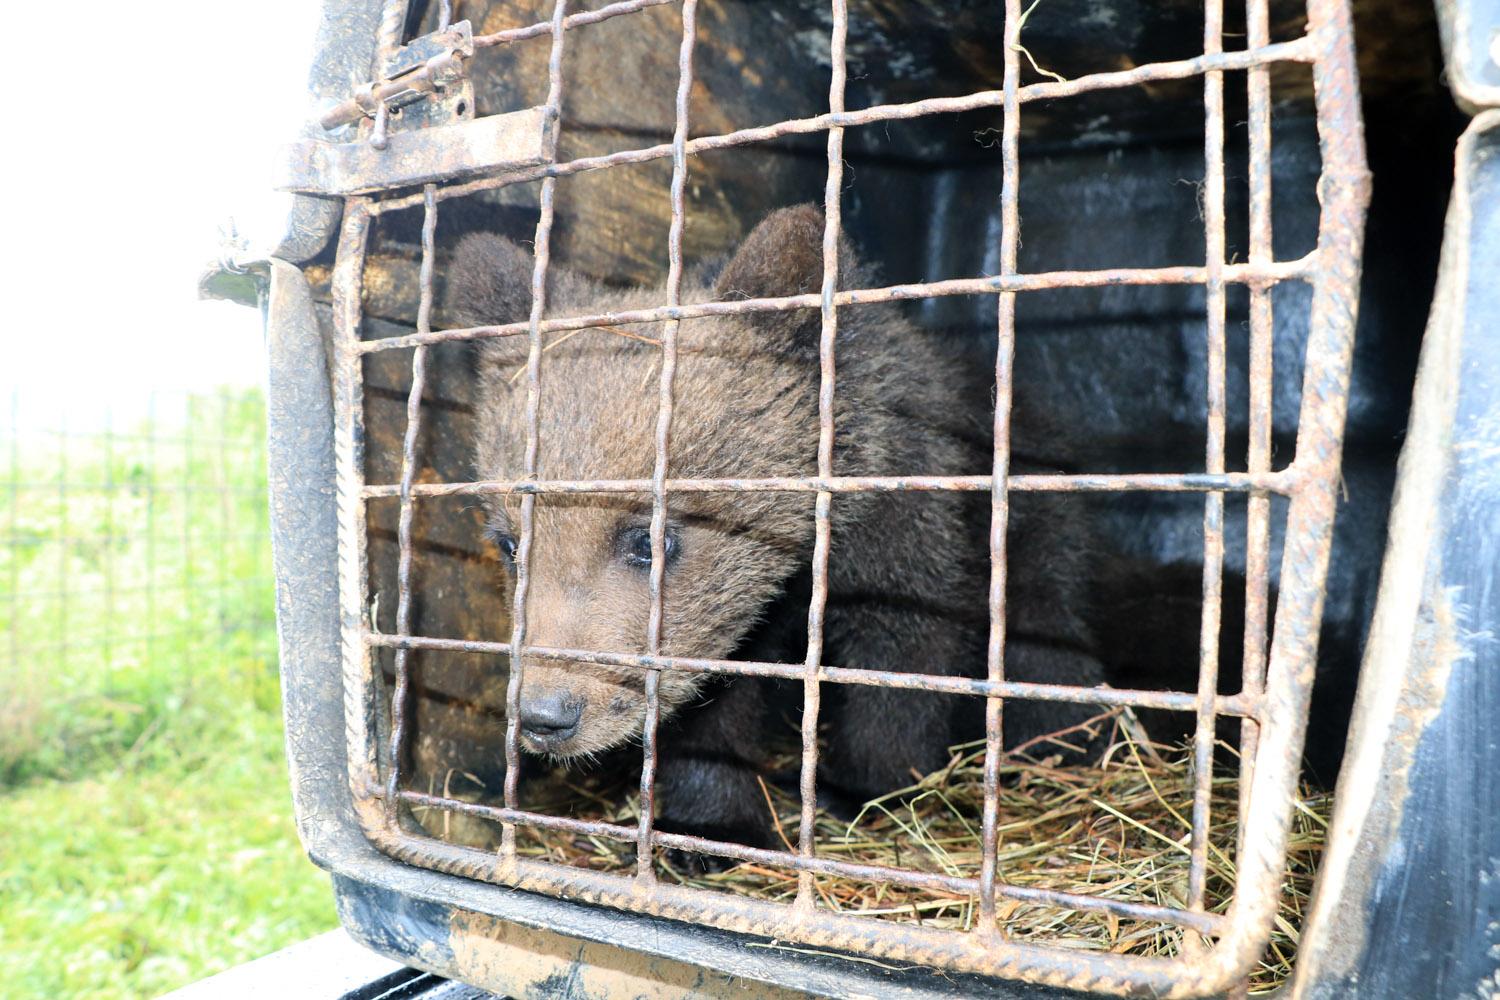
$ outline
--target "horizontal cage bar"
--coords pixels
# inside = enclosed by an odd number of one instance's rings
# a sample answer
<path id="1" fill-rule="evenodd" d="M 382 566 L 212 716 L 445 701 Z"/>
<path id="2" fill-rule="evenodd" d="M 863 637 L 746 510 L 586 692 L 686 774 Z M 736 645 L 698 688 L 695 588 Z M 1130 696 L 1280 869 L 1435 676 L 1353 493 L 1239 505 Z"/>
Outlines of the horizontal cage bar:
<path id="1" fill-rule="evenodd" d="M 1116 286 L 1206 284 L 1210 271 L 1205 266 L 1176 266 L 1159 268 L 1126 268 L 1050 272 L 957 279 L 835 292 L 833 299 L 837 307 L 952 296 Z M 737 315 L 820 308 L 821 295 L 811 293 L 791 296 L 702 303 L 544 320 L 538 325 L 541 333 L 655 323 L 714 316 Z M 450 329 L 359 342 L 357 351 L 373 353 L 451 341 L 527 335 L 531 328 L 529 321 L 509 324 Z M 1221 275 L 1225 282 L 1251 285 L 1310 279 L 1317 269 L 1316 252 L 1296 260 L 1259 265 L 1243 264 L 1226 265 Z"/>
<path id="2" fill-rule="evenodd" d="M 836 860 L 653 830 L 650 840 L 653 847 L 692 851 L 819 874 L 968 895 L 978 895 L 979 879 Z M 1171 907 L 1090 895 L 999 883 L 995 889 L 1001 896 L 1021 902 L 1082 911 L 1103 912 L 1122 918 L 1168 923 L 1208 934 L 1217 933 L 1224 920 L 1218 914 L 1195 913 Z M 622 842 L 636 842 L 638 830 L 631 826 L 553 816 L 524 810 L 489 806 L 412 791 L 401 791 L 398 798 L 410 805 L 451 811 L 497 822 L 563 831 Z M 566 866 L 554 865 L 561 871 L 567 871 Z"/>
<path id="3" fill-rule="evenodd" d="M 1198 696 L 1194 693 L 1043 684 L 1028 682 L 996 682 L 952 676 L 829 666 L 820 667 L 818 678 L 829 682 L 987 697 L 994 696 L 1074 703 L 1145 708 L 1189 712 L 1196 710 Z M 653 669 L 802 680 L 805 674 L 805 665 L 757 661 L 724 660 L 660 655 L 633 654 L 528 645 L 522 648 L 527 657 Z M 509 643 L 365 632 L 365 641 L 371 646 L 396 649 L 413 649 L 509 656 L 513 645 Z M 1215 700 L 1215 712 L 1228 716 L 1253 717 L 1259 712 L 1256 703 L 1241 695 L 1222 695 Z"/>
<path id="4" fill-rule="evenodd" d="M 1021 102 L 1069 97 L 1094 91 L 1126 88 L 1140 84 L 1196 77 L 1212 70 L 1240 70 L 1280 62 L 1312 62 L 1316 53 L 1311 38 L 1303 38 L 1254 49 L 1144 65 L 1130 70 L 1085 75 L 1066 82 L 1035 83 L 1019 89 Z M 687 155 L 771 140 L 792 135 L 942 114 L 1003 107 L 1004 91 L 985 91 L 957 97 L 941 98 L 827 114 L 690 140 L 686 145 Z M 673 147 L 666 143 L 644 148 L 550 164 L 446 187 L 438 192 L 440 200 L 509 185 L 607 167 L 670 157 Z M 370 207 L 377 214 L 421 204 L 420 196 L 403 196 L 375 202 Z"/>
<path id="5" fill-rule="evenodd" d="M 635 13 L 654 7 L 680 2 L 680 0 L 621 0 L 598 9 L 569 15 L 563 19 L 563 29 L 568 30 L 610 19 L 621 15 Z M 481 49 L 552 34 L 554 25 L 547 21 L 473 37 L 474 48 Z"/>
<path id="6" fill-rule="evenodd" d="M 1292 495 L 1300 478 L 1293 467 L 1279 472 L 1245 473 L 1028 474 L 1005 477 L 1005 487 L 1012 492 L 1069 492 L 1092 493 L 1135 492 L 1219 492 Z M 666 480 L 666 491 L 681 493 L 800 492 L 857 493 L 878 492 L 990 492 L 993 482 L 991 475 L 968 476 L 832 477 L 781 477 L 738 479 L 711 478 Z M 651 480 L 528 480 L 412 484 L 411 495 L 417 497 L 494 494 L 521 495 L 612 493 L 651 493 Z M 363 487 L 361 495 L 369 500 L 400 496 L 399 484 L 374 484 Z"/>

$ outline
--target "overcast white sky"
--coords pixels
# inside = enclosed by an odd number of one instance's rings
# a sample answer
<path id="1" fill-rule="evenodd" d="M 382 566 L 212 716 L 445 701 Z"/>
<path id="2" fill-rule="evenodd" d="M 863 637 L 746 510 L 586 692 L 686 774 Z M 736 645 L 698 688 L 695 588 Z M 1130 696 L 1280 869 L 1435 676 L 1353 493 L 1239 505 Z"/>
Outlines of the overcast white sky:
<path id="1" fill-rule="evenodd" d="M 232 214 L 243 229 L 264 228 L 282 212 L 282 198 L 267 187 L 274 146 L 292 135 L 305 110 L 303 85 L 317 0 L 167 0 L 149 5 L 89 0 L 12 38 L 5 74 L 14 98 L 1 170 L 7 204 L 4 286 L 8 328 L 0 338 L 0 399 L 20 385 L 27 405 L 43 403 L 69 409 L 76 427 L 106 399 L 127 410 L 151 388 L 255 384 L 263 378 L 259 314 L 253 308 L 196 299 L 196 276 L 216 252 L 218 225 Z"/>

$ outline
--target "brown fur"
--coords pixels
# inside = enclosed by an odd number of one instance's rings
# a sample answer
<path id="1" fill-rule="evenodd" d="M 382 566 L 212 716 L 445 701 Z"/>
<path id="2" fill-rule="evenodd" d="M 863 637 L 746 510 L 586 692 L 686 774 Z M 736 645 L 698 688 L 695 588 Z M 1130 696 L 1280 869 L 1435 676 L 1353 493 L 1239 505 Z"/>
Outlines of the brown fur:
<path id="1" fill-rule="evenodd" d="M 942 492 L 834 495 L 824 662 L 872 669 L 976 675 L 984 663 L 988 496 Z M 662 652 L 678 656 L 800 660 L 805 637 L 814 494 L 671 494 L 668 521 L 677 552 L 666 572 Z M 805 310 L 682 322 L 669 460 L 672 477 L 767 477 L 816 473 L 819 313 Z M 989 471 L 984 399 L 991 372 L 964 361 L 937 338 L 912 326 L 892 304 L 839 310 L 834 474 L 842 475 L 975 474 Z M 649 601 L 647 569 L 626 559 L 651 519 L 647 495 L 542 495 L 536 503 L 527 613 L 529 644 L 594 650 L 643 652 Z M 547 479 L 649 478 L 654 467 L 660 347 L 600 329 L 544 337 L 537 474 Z M 764 807 L 753 777 L 764 735 L 761 687 L 749 681 L 712 682 L 700 675 L 665 670 L 660 685 L 664 745 L 659 775 L 662 826 L 756 842 L 765 840 Z M 1008 675 L 1016 679 L 1093 685 L 1101 680 L 1082 621 L 1080 591 L 1089 532 L 1075 505 L 1056 497 L 1016 496 L 1010 538 Z M 828 684 L 823 787 L 859 800 L 909 783 L 911 773 L 939 766 L 953 734 L 953 697 Z M 581 711 L 575 733 L 563 741 L 528 738 L 528 749 L 567 758 L 595 754 L 638 737 L 644 716 L 643 671 L 536 659 L 525 664 L 522 706 L 560 702 Z M 683 289 L 685 302 L 816 292 L 821 282 L 822 214 L 805 205 L 772 214 L 751 234 L 711 287 L 698 281 Z M 524 471 L 527 338 L 513 337 L 482 342 L 475 473 L 484 479 L 518 479 Z M 522 320 L 530 307 L 531 254 L 495 236 L 471 236 L 460 244 L 447 284 L 451 320 L 474 325 Z M 554 266 L 547 291 L 549 316 L 634 309 L 662 304 L 663 290 L 610 290 Z M 1091 713 L 1091 708 L 1018 702 L 1006 708 L 1012 745 Z M 490 527 L 503 539 L 518 534 L 520 497 L 488 496 Z M 873 278 L 845 243 L 840 246 L 840 287 L 865 287 Z M 638 337 L 660 338 L 657 325 L 624 328 Z"/>

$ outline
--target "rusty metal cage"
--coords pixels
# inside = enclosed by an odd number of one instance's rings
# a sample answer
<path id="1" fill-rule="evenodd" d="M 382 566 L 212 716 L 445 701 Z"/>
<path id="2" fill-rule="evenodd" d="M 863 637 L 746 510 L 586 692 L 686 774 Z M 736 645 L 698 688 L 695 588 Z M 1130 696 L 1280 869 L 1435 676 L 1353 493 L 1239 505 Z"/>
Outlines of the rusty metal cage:
<path id="1" fill-rule="evenodd" d="M 1021 84 L 1023 3 L 1004 0 L 1001 89 L 851 110 L 845 107 L 846 3 L 832 0 L 832 76 L 825 114 L 715 135 L 689 137 L 697 0 L 627 0 L 577 14 L 557 0 L 550 22 L 477 36 L 442 3 L 437 32 L 402 45 L 404 3 L 388 4 L 378 35 L 376 80 L 323 115 L 323 128 L 353 128 L 355 139 L 335 145 L 309 142 L 288 187 L 342 198 L 343 218 L 332 275 L 339 610 L 350 782 L 364 834 L 383 852 L 408 864 L 535 892 L 863 956 L 1100 992 L 1182 996 L 1221 992 L 1241 983 L 1265 946 L 1279 890 L 1305 729 L 1337 493 L 1368 183 L 1347 0 L 1308 0 L 1306 36 L 1272 43 L 1265 0 L 1248 0 L 1245 48 L 1225 49 L 1223 0 L 1206 0 L 1202 55 L 1058 81 Z M 1012 492 L 1192 492 L 1203 495 L 1203 607 L 1197 692 L 1068 687 L 1006 679 L 1006 526 Z M 1186 711 L 1195 716 L 1190 882 L 1184 907 L 1009 885 L 996 856 L 1004 703 L 1009 698 Z M 1032 291 L 1113 285 L 1196 285 L 1205 288 L 1209 371 L 1204 469 L 1172 474 L 1011 474 L 1010 435 L 1016 296 Z M 1021 113 L 1026 104 L 1192 77 L 1203 80 L 1205 265 L 1025 273 L 1018 270 Z M 963 877 L 820 858 L 814 845 L 820 692 L 827 683 L 945 692 L 984 700 L 986 747 L 981 869 Z M 848 492 L 980 491 L 991 494 L 989 640 L 984 680 L 823 665 L 821 660 L 832 505 Z M 842 306 L 959 295 L 998 296 L 993 468 L 989 476 L 834 476 L 836 339 Z M 1000 109 L 1003 183 L 998 275 L 841 290 L 837 254 L 846 128 L 977 108 Z M 817 505 L 805 663 L 706 660 L 661 654 L 666 517 L 673 493 L 815 492 Z M 658 683 L 663 670 L 780 678 L 803 683 L 800 841 L 794 850 L 766 850 L 653 829 Z M 669 462 L 679 324 L 699 317 L 814 308 L 821 314 L 817 475 L 781 478 L 674 479 Z M 684 195 L 694 155 L 803 133 L 827 133 L 822 289 L 819 294 L 683 304 Z M 520 808 L 519 688 L 526 658 L 609 664 L 643 670 L 647 701 L 638 827 L 546 815 Z M 651 497 L 651 602 L 642 653 L 539 647 L 528 642 L 526 598 L 536 497 L 572 493 L 634 494 Z M 640 480 L 551 480 L 537 476 L 538 400 L 545 388 L 544 335 L 558 331 L 659 323 L 661 358 L 653 476 Z M 591 315 L 550 315 L 546 298 L 556 183 L 569 175 L 669 157 L 672 167 L 666 298 L 658 308 Z M 579 159 L 559 160 L 564 54 L 571 36 L 594 23 L 666 5 L 681 14 L 675 123 L 671 142 Z M 505 643 L 412 634 L 412 509 L 423 498 L 491 493 L 521 496 L 512 635 Z M 527 470 L 519 482 L 418 482 L 416 475 L 428 351 L 436 344 L 496 337 L 527 337 Z M 503 806 L 478 804 L 409 788 L 402 750 L 410 735 L 408 654 L 417 649 L 510 656 Z M 525 322 L 459 329 L 432 328 L 436 234 L 442 202 L 469 193 L 540 181 L 530 316 Z M 1271 68 L 1286 62 L 1310 66 L 1322 160 L 1316 249 L 1297 260 L 1275 260 L 1271 236 Z M 1007 938 L 998 900 L 1014 900 L 1174 925 L 1200 942 L 1173 959 L 1087 953 Z M 420 296 L 415 334 L 361 340 L 363 272 L 373 223 L 390 212 L 422 210 Z M 820 908 L 812 886 L 815 874 L 944 890 L 977 897 L 979 919 L 969 932 L 897 925 Z M 1272 287 L 1302 281 L 1313 290 L 1295 458 L 1279 470 L 1271 463 Z M 1214 729 L 1222 716 L 1241 720 L 1240 829 L 1233 902 L 1222 915 L 1205 907 Z M 548 92 L 544 106 L 475 120 L 463 67 L 497 46 L 549 36 Z M 411 352 L 400 482 L 365 482 L 364 360 L 380 352 Z M 659 849 L 697 851 L 796 870 L 800 888 L 787 906 L 660 883 L 651 865 Z M 1247 496 L 1246 626 L 1242 690 L 1220 695 L 1217 657 L 1223 590 L 1225 497 Z M 1245 70 L 1248 82 L 1250 253 L 1246 262 L 1226 260 L 1224 77 Z M 1245 285 L 1250 300 L 1250 430 L 1247 472 L 1226 472 L 1226 288 Z M 526 826 L 559 829 L 636 845 L 639 866 L 633 877 L 586 871 L 519 857 L 515 833 Z M 367 507 L 378 498 L 399 502 L 399 587 L 395 632 L 377 631 L 368 608 Z M 499 853 L 452 845 L 402 823 L 403 806 L 464 812 L 503 825 Z M 1271 497 L 1288 498 L 1287 524 L 1273 624 L 1270 618 Z M 394 650 L 395 690 L 384 693 L 372 655 Z M 386 694 L 392 707 L 388 733 L 379 721 Z"/>

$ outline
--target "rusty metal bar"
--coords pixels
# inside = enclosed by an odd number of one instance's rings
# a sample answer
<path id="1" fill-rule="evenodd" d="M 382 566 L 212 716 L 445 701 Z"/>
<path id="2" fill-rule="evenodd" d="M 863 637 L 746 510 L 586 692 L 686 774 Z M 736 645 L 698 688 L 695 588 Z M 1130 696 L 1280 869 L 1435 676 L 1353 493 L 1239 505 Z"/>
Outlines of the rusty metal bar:
<path id="1" fill-rule="evenodd" d="M 1035 83 L 1019 88 L 1019 102 L 1069 97 L 1095 91 L 1198 76 L 1210 70 L 1231 71 L 1268 63 L 1312 61 L 1313 47 L 1305 38 L 1253 50 L 1235 51 L 1179 61 L 1148 64 L 1130 70 L 1085 75 L 1066 82 Z M 1004 91 L 985 91 L 962 96 L 931 99 L 792 120 L 689 140 L 687 148 L 688 155 L 840 127 L 852 127 L 937 114 L 962 112 L 1004 106 Z M 450 186 L 438 192 L 440 200 L 552 176 L 563 176 L 589 170 L 670 157 L 671 144 L 660 145 L 545 165 Z M 382 212 L 414 207 L 420 200 L 413 195 L 381 201 L 377 210 Z"/>
<path id="2" fill-rule="evenodd" d="M 381 18 L 377 31 L 377 41 L 372 68 L 372 76 L 378 72 L 401 47 L 410 0 L 385 0 L 381 14 Z"/>
<path id="3" fill-rule="evenodd" d="M 597 23 L 624 14 L 634 13 L 652 7 L 678 2 L 678 0 L 623 0 L 592 11 L 576 13 L 565 18 L 562 26 L 564 30 L 571 30 L 584 25 Z M 517 28 L 507 29 L 484 35 L 475 36 L 473 40 L 476 49 L 492 47 L 508 43 L 550 34 L 555 30 L 552 22 L 548 21 Z"/>
<path id="4" fill-rule="evenodd" d="M 373 116 L 373 121 L 368 141 L 371 147 L 383 153 L 388 149 L 389 141 L 388 131 L 390 112 L 389 106 L 385 102 L 384 95 L 374 99 L 378 100 Z M 338 127 L 328 123 L 334 121 L 334 116 L 331 114 L 323 119 L 325 128 Z M 370 95 L 376 94 L 373 87 Z M 350 110 L 347 105 L 341 110 Z M 413 74 L 414 78 L 420 74 Z"/>
<path id="5" fill-rule="evenodd" d="M 1242 689 L 1256 697 L 1264 690 L 1268 638 L 1271 500 L 1268 496 L 1252 495 L 1247 502 L 1245 606 Z M 1249 259 L 1252 264 L 1272 260 L 1271 88 L 1269 71 L 1264 67 L 1252 67 L 1247 74 L 1248 102 Z M 1271 288 L 1252 283 L 1249 288 L 1249 436 L 1247 469 L 1252 474 L 1270 471 L 1273 422 L 1273 346 L 1274 320 Z M 1239 829 L 1242 838 L 1260 732 L 1259 723 L 1252 718 L 1241 721 Z M 1253 48 L 1269 40 L 1268 0 L 1246 0 L 1247 42 Z"/>
<path id="6" fill-rule="evenodd" d="M 351 198 L 346 202 L 331 286 L 332 312 L 334 328 L 334 438 L 338 532 L 338 578 L 342 672 L 344 676 L 346 741 L 351 786 L 356 790 L 379 787 L 379 767 L 377 757 L 375 687 L 369 644 L 362 638 L 369 629 L 364 602 L 368 590 L 366 504 L 360 501 L 364 474 L 364 429 L 362 356 L 357 349 L 360 335 L 363 274 L 372 217 L 365 198 Z"/>
<path id="7" fill-rule="evenodd" d="M 1342 441 L 1351 373 L 1365 215 L 1372 183 L 1366 161 L 1352 21 L 1348 0 L 1308 0 L 1309 35 L 1318 51 L 1312 81 L 1321 159 L 1318 253 L 1321 263 L 1313 289 L 1294 465 L 1307 477 L 1289 504 L 1281 564 L 1281 581 L 1263 699 L 1262 732 L 1243 829 L 1237 888 L 1226 931 L 1193 979 L 1203 992 L 1225 989 L 1244 975 L 1258 958 L 1277 906 L 1306 729 L 1341 468 Z"/>
<path id="8" fill-rule="evenodd" d="M 992 276 L 839 291 L 834 296 L 834 305 L 845 306 L 962 295 L 984 295 L 1011 292 L 1116 286 L 1205 284 L 1208 279 L 1207 268 L 1196 265 L 1155 268 L 1122 268 Z M 821 308 L 821 295 L 810 293 L 790 296 L 702 303 L 557 318 L 540 324 L 544 333 L 720 316 Z M 420 344 L 530 334 L 529 323 L 521 322 L 435 331 L 429 334 L 413 334 L 363 342 L 360 349 L 368 353 L 409 348 Z M 1317 262 L 1315 253 L 1296 260 L 1259 265 L 1233 264 L 1223 266 L 1222 277 L 1225 282 L 1254 284 L 1307 279 L 1315 272 Z"/>
<path id="9" fill-rule="evenodd" d="M 741 861 L 796 870 L 801 876 L 821 875 L 901 885 L 924 890 L 965 895 L 976 895 L 980 884 L 976 879 L 843 861 L 678 834 L 652 832 L 652 846 L 727 857 Z M 1089 912 L 1101 912 L 1128 919 L 1169 923 L 1212 934 L 1222 926 L 1223 918 L 1215 914 L 1200 914 L 1165 906 L 1124 901 L 1104 897 L 1003 884 L 997 890 L 1007 898 L 1021 902 Z M 636 828 L 599 821 L 580 820 L 451 799 L 413 791 L 400 792 L 400 799 L 413 805 L 456 812 L 495 822 L 559 830 L 585 836 L 629 843 L 637 840 Z"/>
<path id="10" fill-rule="evenodd" d="M 818 676 L 821 681 L 984 697 L 993 696 L 1107 706 L 1123 706 L 1193 713 L 1198 703 L 1196 693 L 1045 684 L 1009 681 L 998 682 L 960 677 L 841 667 L 821 666 Z M 553 647 L 526 646 L 525 655 L 532 658 L 649 669 L 670 669 L 688 672 L 802 680 L 806 673 L 802 664 L 623 653 Z M 405 647 L 471 654 L 509 655 L 513 647 L 506 642 L 388 634 L 371 632 L 364 637 L 370 645 L 391 648 Z M 1217 696 L 1214 710 L 1221 715 L 1248 716 L 1259 714 L 1259 704 L 1242 694 Z"/>
<path id="11" fill-rule="evenodd" d="M 1232 52 L 1214 51 L 1186 60 L 1148 64 L 1127 70 L 1091 74 L 1064 81 L 1043 81 L 1022 87 L 1019 96 L 1022 103 L 1076 96 L 1084 93 L 1107 89 L 1117 89 L 1175 79 L 1185 79 L 1211 72 L 1236 71 L 1279 62 L 1310 62 L 1313 57 L 1312 46 L 1305 38 L 1265 46 Z"/>
<path id="12" fill-rule="evenodd" d="M 989 633 L 987 647 L 987 678 L 993 685 L 1005 682 L 1006 590 L 1008 575 L 1007 533 L 1009 520 L 1012 386 L 1016 327 L 1015 292 L 1000 292 L 997 303 L 997 339 L 989 547 L 990 583 L 988 598 Z M 1002 188 L 1001 199 L 1000 275 L 1015 275 L 1018 267 L 1019 227 L 1019 82 L 1020 34 L 1023 21 L 1020 0 L 1005 0 L 1003 46 Z M 986 935 L 999 934 L 996 913 L 1000 758 L 1003 752 L 1003 700 L 993 695 L 986 698 L 981 845 L 980 904 L 979 932 Z"/>
<path id="13" fill-rule="evenodd" d="M 463 68 L 462 56 L 456 52 L 445 52 L 434 56 L 418 68 L 395 79 L 366 84 L 352 97 L 325 112 L 319 119 L 319 124 L 328 131 L 353 123 L 373 118 L 374 126 L 369 142 L 379 149 L 385 149 L 385 130 L 390 112 L 389 102 L 394 98 L 413 93 L 427 97 L 449 82 L 459 79 Z"/>
<path id="14" fill-rule="evenodd" d="M 812 580 L 807 623 L 807 644 L 803 682 L 804 693 L 801 725 L 800 818 L 798 855 L 811 860 L 815 855 L 816 785 L 819 756 L 818 725 L 821 700 L 820 678 L 828 584 L 828 562 L 831 539 L 831 491 L 819 490 L 815 504 L 815 539 L 811 566 Z M 841 233 L 841 190 L 843 179 L 843 128 L 828 129 L 820 301 L 820 377 L 818 402 L 819 424 L 817 459 L 819 477 L 833 477 L 834 412 L 836 369 L 837 308 L 834 299 L 839 277 L 838 252 Z M 848 19 L 846 0 L 831 0 L 829 111 L 834 114 L 843 111 L 847 73 L 846 50 Z M 814 888 L 811 871 L 800 869 L 794 909 L 802 913 L 814 908 Z"/>
<path id="15" fill-rule="evenodd" d="M 664 327 L 652 491 L 650 594 L 650 606 L 647 633 L 647 655 L 659 656 L 663 615 L 663 582 L 666 560 L 665 541 L 668 458 L 674 404 L 673 385 L 677 362 L 677 338 L 679 321 L 671 320 Z M 671 219 L 668 242 L 669 266 L 666 293 L 669 308 L 680 304 L 683 269 L 682 245 L 685 217 L 686 152 L 689 103 L 693 78 L 692 62 L 695 37 L 697 0 L 683 0 L 678 85 L 675 110 L 673 170 L 670 192 Z M 659 703 L 660 670 L 649 668 L 645 680 L 646 709 L 643 723 L 639 829 L 637 833 L 637 878 L 646 883 L 654 882 L 652 839 Z"/>
<path id="16" fill-rule="evenodd" d="M 1006 480 L 1011 492 L 1224 492 L 1293 494 L 1299 484 L 1299 472 L 1294 468 L 1282 471 L 1258 473 L 1016 474 Z M 967 476 L 891 476 L 779 477 L 732 479 L 701 478 L 670 479 L 664 484 L 669 491 L 687 493 L 779 492 L 815 492 L 992 491 L 994 478 L 988 475 Z M 431 497 L 496 493 L 511 494 L 652 493 L 652 480 L 524 480 L 413 484 L 412 496 Z M 399 485 L 381 484 L 362 487 L 362 496 L 370 500 L 399 496 Z"/>
<path id="17" fill-rule="evenodd" d="M 384 78 L 403 46 L 405 25 L 410 4 L 408 0 L 387 0 L 383 7 L 370 69 L 370 80 L 356 89 L 350 97 L 324 112 L 319 118 L 319 125 L 327 131 L 349 124 L 373 120 L 373 128 L 367 139 L 378 149 L 384 149 L 389 110 L 388 101 L 404 94 L 415 93 L 429 95 L 440 85 L 461 75 L 463 53 L 454 51 L 436 54 L 414 69 L 393 80 Z M 451 24 L 451 3 L 443 0 L 436 35 L 446 32 Z M 455 40 L 467 45 L 468 33 L 466 28 L 462 34 L 455 34 Z"/>
<path id="18" fill-rule="evenodd" d="M 370 81 L 360 86 L 352 96 L 324 112 L 318 120 L 323 129 L 332 130 L 348 124 L 374 119 L 371 144 L 383 150 L 390 108 L 387 102 L 400 97 L 400 103 L 427 97 L 449 83 L 462 78 L 466 56 L 476 50 L 526 38 L 552 34 L 553 26 L 551 21 L 470 38 L 466 21 L 452 36 L 460 48 L 435 54 L 416 67 L 392 79 L 384 79 L 382 75 L 400 49 L 409 0 L 394 0 L 385 8 Z M 629 0 L 593 11 L 573 15 L 565 19 L 565 28 L 570 29 L 677 0 Z M 451 0 L 442 0 L 435 35 L 441 35 L 451 28 Z"/>
<path id="19" fill-rule="evenodd" d="M 618 875 L 522 859 L 511 869 L 503 869 L 493 854 L 466 849 L 429 838 L 390 834 L 378 829 L 371 836 L 377 848 L 395 859 L 466 878 L 499 882 L 520 889 L 754 935 L 872 958 L 1073 988 L 1133 996 L 1188 997 L 1197 980 L 1181 960 L 1091 952 L 1004 940 L 991 940 L 913 923 L 894 928 L 889 921 L 858 914 L 818 911 L 796 916 L 783 904 L 659 882 L 649 893 L 638 892 L 633 881 Z"/>
<path id="20" fill-rule="evenodd" d="M 1214 703 L 1218 686 L 1220 625 L 1222 614 L 1222 573 L 1224 554 L 1224 493 L 1211 491 L 1205 498 L 1203 580 L 1203 604 L 1199 656 L 1199 700 L 1194 738 L 1193 794 L 1188 895 L 1189 907 L 1197 912 L 1204 908 L 1215 726 Z M 1226 254 L 1223 72 L 1210 70 L 1204 77 L 1205 131 L 1205 182 L 1203 196 L 1206 259 L 1207 413 L 1206 471 L 1211 475 L 1225 472 L 1225 410 L 1226 376 L 1225 341 L 1226 291 L 1222 273 Z M 1205 0 L 1204 53 L 1214 56 L 1223 50 L 1223 0 Z"/>
<path id="21" fill-rule="evenodd" d="M 403 441 L 398 528 L 398 600 L 396 616 L 397 632 L 410 632 L 413 505 L 411 491 L 417 468 L 416 450 L 421 428 L 421 401 L 424 390 L 428 347 L 418 347 L 413 352 L 411 363 L 411 381 L 406 410 L 406 426 Z M 394 828 L 398 825 L 397 798 L 406 735 L 410 680 L 408 666 L 409 649 L 397 649 L 393 666 L 395 677 L 391 704 L 390 762 L 387 777 L 387 822 Z M 434 184 L 424 186 L 425 204 L 421 239 L 422 255 L 419 277 L 419 299 L 416 324 L 419 332 L 430 330 L 437 212 Z"/>
<path id="22" fill-rule="evenodd" d="M 540 211 L 534 237 L 534 262 L 531 290 L 529 348 L 527 364 L 526 437 L 524 473 L 527 478 L 537 476 L 539 444 L 540 365 L 543 345 L 540 327 L 546 304 L 546 278 L 550 260 L 550 240 L 555 211 L 554 203 L 556 178 L 544 178 L 540 194 Z M 530 551 L 534 535 L 535 495 L 525 495 L 520 505 L 518 546 L 513 560 L 516 574 L 513 602 L 512 649 L 526 649 L 526 601 L 528 596 Z M 507 808 L 516 808 L 520 770 L 519 725 L 520 701 L 524 672 L 524 656 L 512 657 L 507 688 L 504 800 Z M 552 126 L 546 130 L 547 157 L 555 160 L 559 136 L 563 90 L 562 60 L 566 32 L 559 30 L 566 13 L 567 0 L 555 0 L 553 16 L 554 31 L 548 65 L 549 87 L 545 107 Z M 515 827 L 507 824 L 502 831 L 502 852 L 508 862 L 515 862 Z"/>

